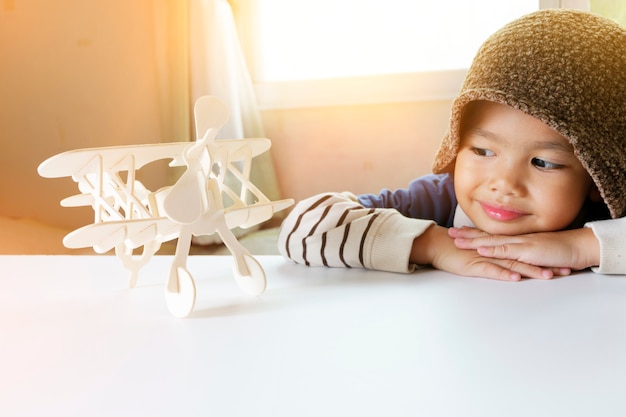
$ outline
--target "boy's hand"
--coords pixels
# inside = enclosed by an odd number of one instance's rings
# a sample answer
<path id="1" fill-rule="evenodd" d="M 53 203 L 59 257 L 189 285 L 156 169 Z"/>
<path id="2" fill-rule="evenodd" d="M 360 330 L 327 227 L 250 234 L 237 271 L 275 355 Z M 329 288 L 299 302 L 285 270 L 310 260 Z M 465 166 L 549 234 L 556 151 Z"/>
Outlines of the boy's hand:
<path id="1" fill-rule="evenodd" d="M 448 229 L 437 226 L 432 226 L 421 236 L 414 241 L 411 257 L 411 262 L 418 264 L 429 264 L 438 269 L 459 275 L 489 278 L 508 281 L 518 281 L 523 277 L 543 279 L 549 279 L 556 275 L 569 275 L 569 270 L 546 268 L 514 259 L 501 259 L 483 256 L 473 248 L 463 249 L 456 246 L 453 239 L 448 235 Z"/>
<path id="2" fill-rule="evenodd" d="M 561 274 L 570 270 L 579 270 L 599 265 L 600 253 L 599 243 L 591 229 L 585 228 L 554 232 L 546 232 L 512 236 L 498 235 L 490 235 L 477 229 L 465 227 L 459 229 L 453 228 L 449 229 L 449 235 L 454 238 L 455 246 L 461 249 L 475 249 L 480 255 L 494 259 L 513 260 L 532 265 L 551 268 L 557 273 Z"/>

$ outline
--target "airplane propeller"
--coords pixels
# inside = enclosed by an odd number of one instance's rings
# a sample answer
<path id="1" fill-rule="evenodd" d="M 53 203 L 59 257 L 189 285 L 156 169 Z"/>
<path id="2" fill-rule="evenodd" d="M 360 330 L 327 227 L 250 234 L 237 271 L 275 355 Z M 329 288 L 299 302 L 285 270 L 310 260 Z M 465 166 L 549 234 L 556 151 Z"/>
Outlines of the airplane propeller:
<path id="1" fill-rule="evenodd" d="M 211 167 L 212 161 L 203 158 L 203 152 L 215 139 L 216 134 L 228 120 L 228 108 L 221 100 L 211 96 L 206 96 L 198 99 L 194 108 L 196 124 L 196 133 L 198 140 L 185 149 L 183 156 L 187 169 L 175 184 L 170 189 L 168 195 L 164 198 L 163 207 L 168 218 L 180 224 L 191 224 L 196 222 L 204 212 L 208 210 L 210 202 L 207 193 L 206 181 L 207 175 Z"/>

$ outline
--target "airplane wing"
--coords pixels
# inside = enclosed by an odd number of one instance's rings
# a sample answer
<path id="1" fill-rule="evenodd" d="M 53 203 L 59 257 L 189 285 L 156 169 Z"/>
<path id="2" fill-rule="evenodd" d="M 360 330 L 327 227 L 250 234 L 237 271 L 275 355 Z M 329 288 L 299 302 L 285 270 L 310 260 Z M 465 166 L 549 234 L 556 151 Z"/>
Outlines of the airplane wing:
<path id="1" fill-rule="evenodd" d="M 251 227 L 269 219 L 277 212 L 291 206 L 295 201 L 291 199 L 286 199 L 265 203 L 261 203 L 240 207 L 226 208 L 224 212 L 227 226 L 231 229 L 236 227 L 247 228 Z"/>
<path id="2" fill-rule="evenodd" d="M 96 158 L 101 158 L 101 170 L 110 171 L 129 158 L 134 158 L 134 169 L 138 169 L 150 162 L 163 159 L 173 159 L 171 166 L 178 166 L 185 165 L 181 155 L 190 142 L 176 142 L 170 143 L 92 148 L 68 151 L 53 156 L 41 163 L 37 170 L 42 177 L 53 178 L 71 176 L 79 172 Z M 127 170 L 127 166 L 119 170 Z"/>
<path id="3" fill-rule="evenodd" d="M 102 222 L 88 225 L 75 230 L 68 234 L 63 240 L 64 245 L 69 248 L 82 248 L 92 246 L 97 253 L 104 253 L 123 243 L 133 249 L 144 245 L 150 241 L 155 240 L 162 242 L 170 240 L 178 236 L 181 226 L 164 217 L 163 218 L 113 221 Z"/>
<path id="4" fill-rule="evenodd" d="M 90 148 L 68 151 L 52 156 L 38 166 L 38 172 L 42 177 L 53 178 L 72 176 L 81 170 L 96 158 L 101 158 L 101 170 L 106 171 L 114 170 L 120 164 L 120 171 L 129 169 L 121 164 L 129 158 L 134 158 L 134 170 L 139 169 L 150 162 L 165 159 L 173 159 L 169 166 L 185 166 L 182 156 L 184 149 L 194 142 L 173 142 L 168 143 Z M 252 138 L 250 139 L 230 139 L 218 140 L 214 142 L 219 151 L 228 151 L 231 160 L 244 159 L 249 148 L 253 157 L 267 151 L 272 144 L 267 138 Z"/>
<path id="5" fill-rule="evenodd" d="M 214 143 L 218 151 L 227 151 L 231 160 L 239 160 L 247 157 L 247 149 L 250 149 L 251 155 L 253 157 L 266 152 L 271 146 L 271 141 L 266 138 L 248 138 L 246 139 L 231 139 L 215 140 Z"/>

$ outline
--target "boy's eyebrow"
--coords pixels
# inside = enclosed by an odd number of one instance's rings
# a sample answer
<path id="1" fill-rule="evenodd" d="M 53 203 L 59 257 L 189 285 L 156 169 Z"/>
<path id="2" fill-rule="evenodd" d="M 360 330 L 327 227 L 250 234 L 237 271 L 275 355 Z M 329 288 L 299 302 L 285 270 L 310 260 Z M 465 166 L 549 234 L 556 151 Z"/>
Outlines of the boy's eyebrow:
<path id="1" fill-rule="evenodd" d="M 535 147 L 543 149 L 551 149 L 568 153 L 573 154 L 574 150 L 573 146 L 568 142 L 563 143 L 563 142 L 555 140 L 549 140 L 545 141 L 535 141 Z"/>
<path id="2" fill-rule="evenodd" d="M 568 153 L 573 154 L 574 150 L 573 146 L 566 140 L 560 141 L 556 139 L 548 139 L 544 140 L 540 140 L 532 142 L 534 148 L 562 151 Z M 500 142 L 503 140 L 498 134 L 478 127 L 471 130 L 473 131 L 469 132 L 498 142 Z"/>

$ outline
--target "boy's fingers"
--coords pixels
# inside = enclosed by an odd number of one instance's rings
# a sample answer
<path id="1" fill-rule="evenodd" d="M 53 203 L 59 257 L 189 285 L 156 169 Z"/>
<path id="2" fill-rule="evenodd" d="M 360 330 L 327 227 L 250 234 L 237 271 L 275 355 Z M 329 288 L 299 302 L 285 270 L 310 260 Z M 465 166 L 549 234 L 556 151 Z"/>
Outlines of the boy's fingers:
<path id="1" fill-rule="evenodd" d="M 510 271 L 519 273 L 523 277 L 539 279 L 551 279 L 554 275 L 552 270 L 532 265 L 527 264 L 513 260 L 502 260 L 506 263 L 502 266 Z"/>
<path id="2" fill-rule="evenodd" d="M 455 246 L 461 249 L 477 249 L 481 247 L 499 247 L 511 244 L 518 243 L 518 240 L 511 236 L 496 236 L 485 234 L 482 235 L 471 237 L 466 236 L 453 238 Z M 507 250 L 510 248 L 500 249 L 501 250 Z"/>
<path id="3" fill-rule="evenodd" d="M 494 259 L 495 262 L 482 262 L 478 274 L 483 277 L 492 279 L 508 281 L 519 281 L 522 277 L 540 279 L 550 279 L 555 276 L 555 272 L 551 269 L 543 268 L 510 260 L 501 260 L 501 262 Z"/>
<path id="4" fill-rule="evenodd" d="M 520 254 L 515 252 L 515 245 L 503 244 L 504 245 L 492 246 L 478 246 L 476 249 L 479 254 L 486 257 L 502 259 L 517 259 Z"/>
<path id="5" fill-rule="evenodd" d="M 551 268 L 546 268 L 533 265 L 530 265 L 523 263 L 515 261 L 510 261 L 515 263 L 515 266 L 522 266 L 520 273 L 524 276 L 531 278 L 542 279 L 550 279 L 554 277 L 554 273 Z"/>
<path id="6" fill-rule="evenodd" d="M 471 239 L 488 236 L 490 235 L 478 229 L 467 227 L 457 228 L 453 227 L 448 229 L 448 233 L 450 237 L 457 238 L 462 238 Z"/>
<path id="7" fill-rule="evenodd" d="M 493 263 L 489 262 L 481 262 L 481 263 L 473 265 L 472 269 L 467 271 L 467 275 L 476 277 L 492 279 L 504 281 L 521 281 L 521 274 L 511 271 Z"/>
<path id="8" fill-rule="evenodd" d="M 504 260 L 511 260 L 513 261 L 521 258 L 523 254 L 523 248 L 519 245 L 513 245 L 503 244 L 505 245 L 495 246 L 478 247 L 477 251 L 480 255 L 488 258 Z M 552 274 L 556 276 L 566 276 L 571 274 L 571 268 L 563 267 L 549 267 L 545 265 L 542 267 L 526 264 L 522 262 L 518 262 L 519 265 L 527 265 L 530 269 L 528 271 L 533 274 L 539 273 L 543 275 L 547 275 L 545 271 L 551 271 Z"/>

